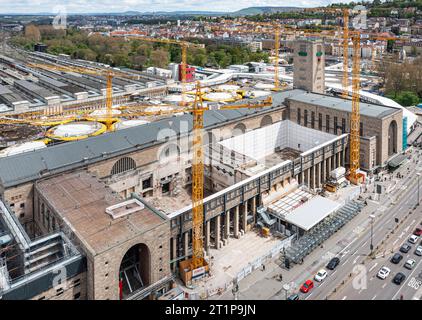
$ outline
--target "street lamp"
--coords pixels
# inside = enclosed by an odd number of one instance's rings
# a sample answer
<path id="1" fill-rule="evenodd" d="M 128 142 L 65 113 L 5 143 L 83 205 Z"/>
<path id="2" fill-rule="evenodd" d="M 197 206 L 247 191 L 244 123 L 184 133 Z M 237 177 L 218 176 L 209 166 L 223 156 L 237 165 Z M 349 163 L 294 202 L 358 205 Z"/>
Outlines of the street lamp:
<path id="1" fill-rule="evenodd" d="M 371 235 L 370 250 L 370 254 L 372 257 L 373 251 L 373 224 L 375 217 L 376 216 L 372 214 L 370 215 L 371 221 Z"/>

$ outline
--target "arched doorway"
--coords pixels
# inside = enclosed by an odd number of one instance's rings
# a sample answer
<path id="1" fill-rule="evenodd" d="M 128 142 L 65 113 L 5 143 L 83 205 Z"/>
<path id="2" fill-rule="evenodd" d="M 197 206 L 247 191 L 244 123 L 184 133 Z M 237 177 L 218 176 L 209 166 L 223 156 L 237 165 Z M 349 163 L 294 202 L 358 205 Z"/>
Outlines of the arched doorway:
<path id="1" fill-rule="evenodd" d="M 390 156 L 396 153 L 397 153 L 397 124 L 395 120 L 392 120 L 389 126 L 388 133 L 388 155 Z"/>
<path id="2" fill-rule="evenodd" d="M 145 244 L 138 244 L 133 246 L 127 251 L 122 260 L 120 265 L 119 272 L 119 279 L 122 284 L 122 290 L 123 298 L 127 297 L 134 292 L 142 288 L 150 285 L 150 252 L 148 248 Z"/>
<path id="3" fill-rule="evenodd" d="M 273 123 L 272 118 L 271 116 L 267 115 L 263 117 L 261 121 L 260 126 L 261 128 L 272 124 Z"/>

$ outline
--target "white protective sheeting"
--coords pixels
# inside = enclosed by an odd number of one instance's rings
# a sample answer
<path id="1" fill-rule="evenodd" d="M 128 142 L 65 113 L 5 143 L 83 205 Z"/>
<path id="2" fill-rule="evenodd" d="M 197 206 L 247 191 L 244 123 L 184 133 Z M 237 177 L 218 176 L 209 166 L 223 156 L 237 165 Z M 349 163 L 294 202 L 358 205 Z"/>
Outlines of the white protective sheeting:
<path id="1" fill-rule="evenodd" d="M 247 132 L 244 134 L 219 142 L 220 144 L 229 149 L 245 155 L 258 161 L 267 156 L 274 153 L 276 148 L 282 149 L 286 148 L 290 148 L 304 152 L 339 137 L 328 133 L 304 127 L 288 120 L 284 120 L 265 127 Z"/>
<path id="2" fill-rule="evenodd" d="M 328 216 L 338 210 L 342 205 L 342 204 L 320 196 L 315 196 L 302 205 L 290 212 L 285 218 L 286 221 L 306 231 L 309 230 Z"/>

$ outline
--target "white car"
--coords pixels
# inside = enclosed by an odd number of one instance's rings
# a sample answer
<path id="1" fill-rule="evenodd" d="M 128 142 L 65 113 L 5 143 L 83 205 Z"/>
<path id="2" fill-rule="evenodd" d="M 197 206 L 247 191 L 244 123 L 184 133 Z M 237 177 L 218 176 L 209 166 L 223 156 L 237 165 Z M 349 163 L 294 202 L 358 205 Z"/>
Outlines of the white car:
<path id="1" fill-rule="evenodd" d="M 419 239 L 419 237 L 415 235 L 413 235 L 408 239 L 408 243 L 409 242 L 413 244 L 417 243 Z"/>
<path id="2" fill-rule="evenodd" d="M 422 246 L 418 246 L 415 251 L 414 254 L 418 256 L 422 256 Z"/>
<path id="3" fill-rule="evenodd" d="M 377 275 L 377 277 L 383 280 L 387 278 L 391 271 L 390 269 L 384 266 L 379 270 L 379 271 Z"/>
<path id="4" fill-rule="evenodd" d="M 407 260 L 404 266 L 406 268 L 410 270 L 413 269 L 414 265 L 415 267 L 416 261 L 412 259 L 408 259 L 410 260 Z"/>
<path id="5" fill-rule="evenodd" d="M 327 276 L 327 271 L 323 269 L 322 269 L 318 271 L 314 278 L 316 281 L 320 282 L 324 280 Z"/>

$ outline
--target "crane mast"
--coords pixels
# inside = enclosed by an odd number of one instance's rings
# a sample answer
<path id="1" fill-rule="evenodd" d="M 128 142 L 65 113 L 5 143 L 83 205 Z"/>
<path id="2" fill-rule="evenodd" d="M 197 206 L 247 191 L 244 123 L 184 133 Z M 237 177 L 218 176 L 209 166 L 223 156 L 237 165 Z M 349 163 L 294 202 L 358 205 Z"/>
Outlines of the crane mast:
<path id="1" fill-rule="evenodd" d="M 200 86 L 198 81 L 193 109 L 193 148 L 192 171 L 192 218 L 193 222 L 192 235 L 192 242 L 193 254 L 191 264 L 191 270 L 193 270 L 203 266 L 204 251 L 203 248 L 203 210 L 204 166 L 203 141 L 203 117 L 204 111 Z"/>
<path id="2" fill-rule="evenodd" d="M 348 78 L 348 67 L 349 61 L 348 63 L 349 47 L 349 11 L 348 9 L 344 9 L 343 14 L 343 76 L 342 83 L 343 93 L 343 97 L 348 97 L 348 85 L 349 87 Z"/>
<path id="3" fill-rule="evenodd" d="M 357 172 L 360 166 L 360 92 L 360 56 L 361 52 L 360 43 L 360 35 L 357 31 L 352 37 L 353 41 L 353 55 L 352 78 L 352 108 L 350 126 L 350 181 L 355 184 L 358 184 L 360 179 L 358 172 Z"/>

